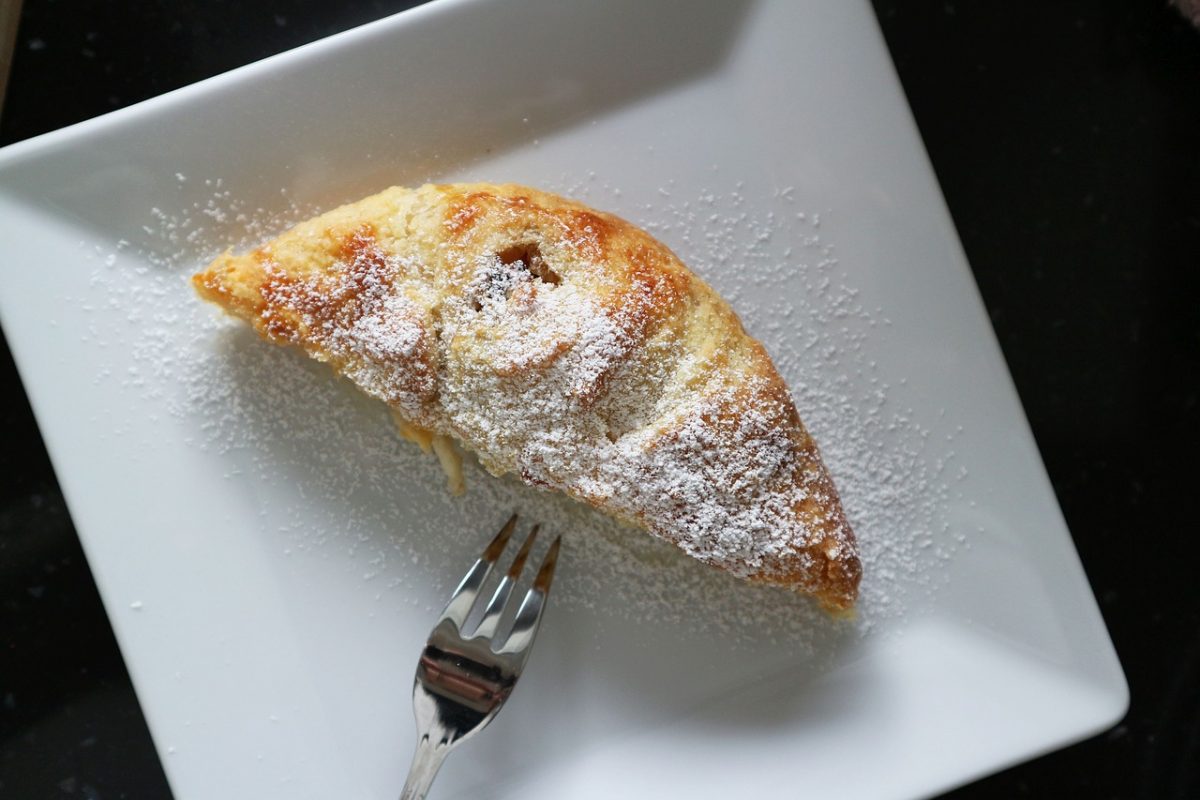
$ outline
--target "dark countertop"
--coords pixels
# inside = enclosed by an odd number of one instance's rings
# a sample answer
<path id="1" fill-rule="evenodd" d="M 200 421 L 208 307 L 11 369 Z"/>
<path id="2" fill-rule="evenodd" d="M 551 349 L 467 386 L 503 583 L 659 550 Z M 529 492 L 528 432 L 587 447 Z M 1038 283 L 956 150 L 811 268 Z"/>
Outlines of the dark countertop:
<path id="1" fill-rule="evenodd" d="M 1128 717 L 1111 732 L 963 788 L 951 797 L 1200 798 L 1200 590 L 1195 512 L 1186 500 L 1200 449 L 1200 37 L 1166 2 L 967 3 L 950 0 L 874 0 L 881 24 L 1079 552 L 1128 675 L 1133 702 Z M 7 349 L 0 348 L 0 416 L 3 426 L 0 496 L 0 797 L 166 798 L 170 794 Z M 74 123 L 401 9 L 413 3 L 384 0 L 333 3 L 281 0 L 269 4 L 25 0 L 8 94 L 0 120 L 0 145 Z"/>

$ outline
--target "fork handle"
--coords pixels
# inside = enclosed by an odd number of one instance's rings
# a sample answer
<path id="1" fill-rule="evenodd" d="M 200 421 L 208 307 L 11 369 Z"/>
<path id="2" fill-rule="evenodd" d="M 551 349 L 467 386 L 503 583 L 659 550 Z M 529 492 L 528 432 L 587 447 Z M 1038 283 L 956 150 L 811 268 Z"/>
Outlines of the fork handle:
<path id="1" fill-rule="evenodd" d="M 400 800 L 421 800 L 425 797 L 445 758 L 451 748 L 444 743 L 435 744 L 431 736 L 426 734 L 419 737 L 416 749 L 404 788 L 400 796 Z"/>

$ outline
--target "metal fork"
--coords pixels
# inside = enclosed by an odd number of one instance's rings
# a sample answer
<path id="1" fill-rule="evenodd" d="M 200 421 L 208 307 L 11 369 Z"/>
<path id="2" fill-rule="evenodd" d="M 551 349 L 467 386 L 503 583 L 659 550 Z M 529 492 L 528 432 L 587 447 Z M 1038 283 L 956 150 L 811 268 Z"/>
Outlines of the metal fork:
<path id="1" fill-rule="evenodd" d="M 469 637 L 462 632 L 483 586 L 516 528 L 517 514 L 512 515 L 459 584 L 431 634 L 419 660 L 414 683 L 413 701 L 418 733 L 417 747 L 400 800 L 418 800 L 425 797 L 446 755 L 458 744 L 488 725 L 510 695 L 526 663 L 542 617 L 560 549 L 561 536 L 555 539 L 540 565 L 532 587 L 524 596 L 506 635 L 498 635 L 498 629 L 539 530 L 535 524 L 487 604 L 481 620 Z"/>

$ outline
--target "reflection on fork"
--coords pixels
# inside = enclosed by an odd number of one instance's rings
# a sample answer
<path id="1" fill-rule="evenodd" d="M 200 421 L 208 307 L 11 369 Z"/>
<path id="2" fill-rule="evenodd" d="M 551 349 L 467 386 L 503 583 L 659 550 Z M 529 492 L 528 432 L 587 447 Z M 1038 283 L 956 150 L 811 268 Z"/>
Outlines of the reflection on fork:
<path id="1" fill-rule="evenodd" d="M 538 569 L 533 585 L 524 595 L 510 625 L 500 626 L 510 608 L 510 600 L 537 536 L 538 526 L 533 527 L 486 605 L 481 620 L 469 635 L 462 630 L 476 604 L 481 590 L 514 532 L 518 518 L 514 513 L 463 578 L 430 635 L 418 662 L 414 686 L 414 711 L 418 732 L 417 747 L 401 800 L 417 800 L 425 796 L 444 758 L 456 745 L 488 725 L 510 694 L 526 663 L 544 611 L 559 552 L 561 537 L 555 538 Z"/>

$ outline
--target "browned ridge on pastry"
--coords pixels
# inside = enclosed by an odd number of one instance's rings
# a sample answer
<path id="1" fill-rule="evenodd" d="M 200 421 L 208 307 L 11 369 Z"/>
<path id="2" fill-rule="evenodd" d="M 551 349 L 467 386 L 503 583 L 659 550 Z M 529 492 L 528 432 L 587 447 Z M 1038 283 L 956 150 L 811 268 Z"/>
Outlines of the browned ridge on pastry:
<path id="1" fill-rule="evenodd" d="M 547 193 L 516 185 L 472 184 L 393 188 L 309 220 L 245 255 L 223 254 L 192 280 L 201 295 L 248 322 L 271 341 L 300 347 L 391 407 L 403 434 L 440 457 L 455 489 L 462 489 L 456 443 L 463 445 L 493 474 L 515 473 L 531 485 L 557 489 L 675 544 L 691 556 L 752 581 L 780 585 L 815 596 L 829 609 L 849 609 L 855 601 L 862 566 L 836 491 L 780 377 L 761 344 L 747 335 L 732 309 L 662 243 L 617 217 Z"/>

